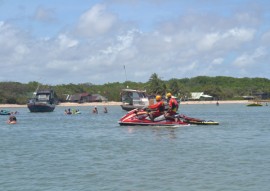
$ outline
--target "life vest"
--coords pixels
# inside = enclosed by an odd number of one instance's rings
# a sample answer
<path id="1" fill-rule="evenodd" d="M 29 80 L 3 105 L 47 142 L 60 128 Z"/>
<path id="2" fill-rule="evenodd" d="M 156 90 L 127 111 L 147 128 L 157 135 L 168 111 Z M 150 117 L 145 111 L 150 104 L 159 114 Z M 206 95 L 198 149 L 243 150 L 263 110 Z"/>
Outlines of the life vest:
<path id="1" fill-rule="evenodd" d="M 169 106 L 170 106 L 172 111 L 176 112 L 178 110 L 179 106 L 179 105 L 176 99 L 172 98 L 171 98 L 169 102 Z"/>
<path id="2" fill-rule="evenodd" d="M 160 102 L 162 103 L 160 103 L 158 108 L 159 112 L 164 112 L 165 110 L 165 106 L 163 101 Z"/>
<path id="3" fill-rule="evenodd" d="M 165 110 L 164 102 L 162 101 L 157 102 L 156 104 L 149 106 L 150 109 L 154 109 L 158 111 L 159 112 L 164 112 Z"/>

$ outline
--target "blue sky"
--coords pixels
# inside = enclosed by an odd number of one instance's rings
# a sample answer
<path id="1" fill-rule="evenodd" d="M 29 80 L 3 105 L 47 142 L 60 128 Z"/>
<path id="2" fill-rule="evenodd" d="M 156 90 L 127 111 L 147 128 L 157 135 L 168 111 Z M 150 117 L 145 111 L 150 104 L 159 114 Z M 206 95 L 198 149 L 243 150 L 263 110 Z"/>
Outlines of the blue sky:
<path id="1" fill-rule="evenodd" d="M 0 66 L 1 70 L 0 81 L 16 81 L 24 83 L 35 81 L 47 84 L 89 83 L 98 84 L 104 84 L 110 82 L 122 82 L 126 80 L 124 66 L 127 74 L 127 80 L 138 82 L 147 82 L 152 74 L 156 73 L 164 80 L 175 78 L 189 78 L 199 76 L 259 77 L 270 78 L 269 66 L 270 54 L 270 2 L 261 0 L 252 1 L 244 0 L 191 0 L 187 1 L 177 0 L 83 0 L 23 0 L 0 0 Z"/>

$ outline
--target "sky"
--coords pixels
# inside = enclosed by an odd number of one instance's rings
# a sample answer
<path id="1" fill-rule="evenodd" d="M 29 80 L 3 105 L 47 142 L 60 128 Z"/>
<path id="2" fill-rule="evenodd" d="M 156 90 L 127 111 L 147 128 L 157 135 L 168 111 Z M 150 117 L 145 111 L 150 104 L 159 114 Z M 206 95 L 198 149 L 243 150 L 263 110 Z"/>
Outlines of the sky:
<path id="1" fill-rule="evenodd" d="M 270 0 L 188 0 L 58 0 L 0 0 L 0 81 L 9 81 L 25 83 L 33 81 L 51 85 L 89 83 L 100 85 L 108 83 L 129 81 L 138 82 L 147 82 L 155 72 L 163 80 L 189 78 L 200 76 L 228 76 L 240 78 L 245 77 L 255 77 L 270 78 Z"/>

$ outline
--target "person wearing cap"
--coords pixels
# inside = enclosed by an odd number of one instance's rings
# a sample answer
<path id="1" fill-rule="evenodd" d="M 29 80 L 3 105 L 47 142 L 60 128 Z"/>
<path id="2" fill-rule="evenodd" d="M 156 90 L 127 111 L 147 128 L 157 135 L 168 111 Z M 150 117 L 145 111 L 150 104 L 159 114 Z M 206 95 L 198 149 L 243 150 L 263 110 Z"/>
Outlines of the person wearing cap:
<path id="1" fill-rule="evenodd" d="M 165 115 L 166 118 L 169 119 L 174 119 L 178 120 L 175 117 L 176 114 L 178 110 L 179 105 L 176 99 L 172 97 L 172 94 L 171 93 L 167 93 L 166 95 L 167 99 L 167 102 L 169 107 Z"/>
<path id="2" fill-rule="evenodd" d="M 165 108 L 164 102 L 162 101 L 162 97 L 159 95 L 157 95 L 156 98 L 156 103 L 147 107 L 151 110 L 154 110 L 149 113 L 150 120 L 151 119 L 153 122 L 155 118 L 163 114 L 164 114 Z"/>

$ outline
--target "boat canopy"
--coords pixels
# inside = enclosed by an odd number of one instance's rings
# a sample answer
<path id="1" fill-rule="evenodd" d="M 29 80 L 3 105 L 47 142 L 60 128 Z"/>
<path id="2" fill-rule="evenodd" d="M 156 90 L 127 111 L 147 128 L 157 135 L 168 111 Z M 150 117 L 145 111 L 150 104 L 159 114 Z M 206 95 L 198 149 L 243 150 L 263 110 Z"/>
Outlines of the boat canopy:
<path id="1" fill-rule="evenodd" d="M 131 105 L 148 105 L 148 99 L 145 90 L 139 90 L 127 89 L 123 89 L 121 92 L 121 99 L 123 103 Z"/>
<path id="2" fill-rule="evenodd" d="M 141 92 L 146 93 L 146 90 L 141 90 L 127 89 L 122 89 L 122 92 Z"/>

